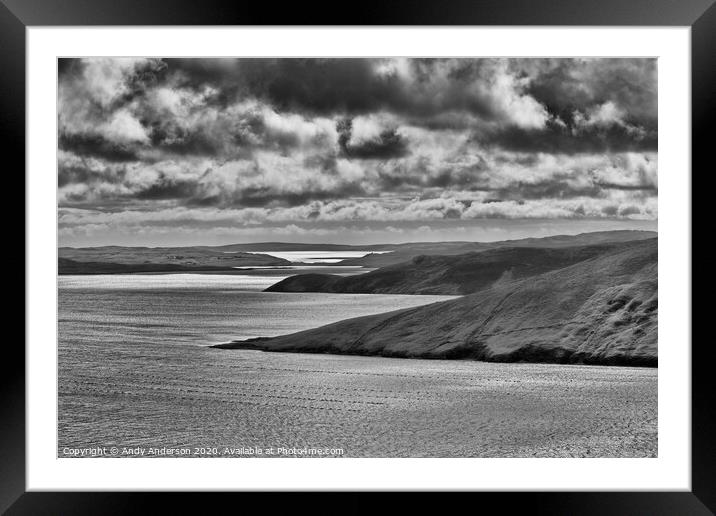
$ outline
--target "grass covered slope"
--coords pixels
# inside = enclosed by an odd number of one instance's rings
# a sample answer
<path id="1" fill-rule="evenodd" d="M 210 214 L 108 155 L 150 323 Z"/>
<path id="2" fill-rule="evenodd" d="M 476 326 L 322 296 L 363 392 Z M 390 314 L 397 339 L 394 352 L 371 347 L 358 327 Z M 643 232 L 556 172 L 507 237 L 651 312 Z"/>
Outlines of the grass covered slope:
<path id="1" fill-rule="evenodd" d="M 272 351 L 316 352 L 429 358 L 463 358 L 492 361 L 570 362 L 596 364 L 643 365 L 655 366 L 657 362 L 657 239 L 650 239 L 617 247 L 610 251 L 563 268 L 521 279 L 496 282 L 489 288 L 461 298 L 420 307 L 348 320 L 290 335 L 226 344 L 217 347 L 251 348 Z"/>
<path id="2" fill-rule="evenodd" d="M 288 277 L 264 290 L 270 292 L 376 293 L 459 295 L 473 293 L 486 288 L 497 282 L 524 278 L 567 266 L 609 252 L 617 247 L 631 244 L 605 244 L 589 246 L 556 248 L 536 248 L 522 247 L 493 249 L 454 256 L 418 256 L 407 262 L 384 267 L 368 273 L 348 277 L 329 274 L 302 274 Z"/>
<path id="3" fill-rule="evenodd" d="M 507 247 L 554 248 L 593 245 L 624 242 L 654 238 L 657 236 L 656 232 L 650 231 L 626 230 L 592 232 L 573 235 L 557 235 L 546 237 L 490 242 L 430 242 L 387 245 L 380 249 L 391 251 L 383 254 L 372 253 L 360 258 L 355 258 L 342 261 L 340 265 L 356 265 L 372 268 L 383 267 L 409 261 L 420 255 L 457 255 Z"/>

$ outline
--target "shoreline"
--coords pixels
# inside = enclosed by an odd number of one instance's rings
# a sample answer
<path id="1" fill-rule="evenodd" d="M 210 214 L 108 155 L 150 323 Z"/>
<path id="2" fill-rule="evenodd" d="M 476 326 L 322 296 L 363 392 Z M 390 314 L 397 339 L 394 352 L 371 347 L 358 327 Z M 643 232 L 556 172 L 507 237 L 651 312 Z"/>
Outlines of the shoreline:
<path id="1" fill-rule="evenodd" d="M 408 359 L 468 361 L 491 363 L 518 363 L 595 366 L 626 367 L 633 367 L 658 369 L 658 357 L 641 357 L 613 356 L 603 359 L 592 357 L 560 348 L 553 350 L 539 350 L 531 349 L 527 346 L 512 353 L 500 355 L 490 355 L 479 349 L 470 350 L 465 348 L 452 350 L 441 354 L 428 354 L 412 353 L 405 351 L 387 351 L 383 349 L 372 352 L 363 349 L 345 350 L 338 349 L 331 345 L 309 348 L 289 347 L 278 349 L 273 349 L 254 343 L 272 340 L 268 337 L 257 337 L 257 338 L 211 345 L 205 347 L 217 349 L 260 351 L 270 353 L 292 353 L 374 357 Z"/>
<path id="2" fill-rule="evenodd" d="M 242 266 L 239 268 L 225 268 L 221 267 L 213 268 L 209 266 L 196 268 L 161 268 L 155 270 L 151 268 L 134 268 L 131 266 L 127 269 L 123 269 L 119 268 L 107 270 L 58 270 L 57 275 L 62 276 L 122 275 L 179 274 L 216 274 L 239 275 L 252 275 L 247 273 L 258 273 L 264 271 L 271 271 L 276 270 L 295 273 L 291 275 L 295 275 L 303 273 L 295 267 L 311 267 L 329 269 L 334 269 L 340 272 L 341 268 L 354 268 L 366 273 L 376 269 L 369 267 L 328 264 L 298 263 L 299 262 L 289 265 L 265 266 Z"/>

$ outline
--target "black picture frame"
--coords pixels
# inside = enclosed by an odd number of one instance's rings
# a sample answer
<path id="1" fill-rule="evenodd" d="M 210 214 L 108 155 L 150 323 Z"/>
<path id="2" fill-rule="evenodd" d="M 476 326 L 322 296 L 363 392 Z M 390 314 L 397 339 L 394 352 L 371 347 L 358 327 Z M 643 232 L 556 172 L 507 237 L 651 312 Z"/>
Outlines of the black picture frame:
<path id="1" fill-rule="evenodd" d="M 708 130 L 713 125 L 716 102 L 716 9 L 713 0 L 369 0 L 347 6 L 325 1 L 296 2 L 279 5 L 266 2 L 242 2 L 227 0 L 0 0 L 0 143 L 6 163 L 14 163 L 14 171 L 25 170 L 25 30 L 28 26 L 141 25 L 461 25 L 691 26 L 692 120 L 692 169 L 705 174 L 712 142 Z M 716 512 L 716 465 L 714 383 L 707 351 L 711 344 L 707 338 L 692 345 L 692 488 L 690 492 L 474 493 L 450 494 L 452 502 L 470 496 L 469 504 L 499 503 L 502 511 L 521 509 L 537 514 L 711 514 Z M 196 500 L 187 493 L 53 493 L 25 492 L 25 351 L 6 338 L 0 397 L 0 510 L 10 514 L 111 514 L 140 513 L 159 502 L 164 512 L 191 509 Z M 309 508 L 312 513 L 335 510 L 336 505 L 327 502 L 325 493 L 292 493 L 280 498 L 271 496 L 271 508 Z M 383 505 L 382 494 L 348 493 L 340 503 L 343 512 L 365 513 Z M 446 506 L 439 496 L 426 500 L 423 493 L 413 493 L 402 509 L 414 505 L 426 509 Z M 217 494 L 223 503 L 232 503 L 231 497 L 240 496 L 242 506 L 252 505 L 259 493 Z M 201 494 L 199 503 L 204 504 L 207 494 Z"/>

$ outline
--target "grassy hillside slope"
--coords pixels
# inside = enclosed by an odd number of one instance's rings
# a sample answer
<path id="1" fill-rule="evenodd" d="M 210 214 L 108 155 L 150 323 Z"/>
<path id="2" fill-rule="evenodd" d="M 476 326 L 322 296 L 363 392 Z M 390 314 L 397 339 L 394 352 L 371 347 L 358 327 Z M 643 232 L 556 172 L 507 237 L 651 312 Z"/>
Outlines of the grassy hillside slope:
<path id="1" fill-rule="evenodd" d="M 617 247 L 610 251 L 569 266 L 522 279 L 499 281 L 482 291 L 457 299 L 405 310 L 347 320 L 310 330 L 283 336 L 224 344 L 216 347 L 260 349 L 270 351 L 289 351 L 433 358 L 460 358 L 493 361 L 568 362 L 597 364 L 643 365 L 655 366 L 657 362 L 657 325 L 658 303 L 657 276 L 657 239 L 651 239 Z"/>
<path id="2" fill-rule="evenodd" d="M 553 248 L 605 244 L 655 238 L 657 234 L 651 231 L 617 230 L 609 231 L 584 233 L 575 235 L 560 235 L 538 238 L 530 238 L 492 242 L 433 242 L 400 244 L 381 248 L 392 252 L 381 254 L 373 253 L 360 258 L 356 258 L 342 261 L 340 265 L 357 265 L 370 268 L 377 268 L 409 261 L 419 255 L 456 255 L 508 247 Z"/>

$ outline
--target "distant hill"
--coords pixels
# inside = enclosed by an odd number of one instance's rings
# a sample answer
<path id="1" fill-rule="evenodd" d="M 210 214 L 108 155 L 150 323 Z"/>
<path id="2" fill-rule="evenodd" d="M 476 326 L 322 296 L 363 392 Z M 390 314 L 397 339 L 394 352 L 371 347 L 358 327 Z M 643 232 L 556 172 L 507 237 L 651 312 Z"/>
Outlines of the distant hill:
<path id="1" fill-rule="evenodd" d="M 282 266 L 292 264 L 287 260 L 263 254 L 225 252 L 207 247 L 160 247 L 156 248 L 136 247 L 104 246 L 106 247 L 76 248 L 64 247 L 58 248 L 58 266 L 59 274 L 81 274 L 147 272 L 153 272 L 225 270 L 235 267 L 258 266 Z"/>
<path id="2" fill-rule="evenodd" d="M 173 264 L 150 263 L 134 264 L 127 264 L 107 262 L 84 262 L 76 261 L 65 258 L 58 258 L 58 274 L 64 275 L 116 274 L 176 272 L 216 272 L 226 270 L 224 267 L 195 266 L 188 266 Z"/>
<path id="3" fill-rule="evenodd" d="M 215 346 L 226 348 L 246 348 L 263 350 L 434 358 L 470 359 L 495 361 L 564 362 L 575 363 L 655 366 L 657 362 L 657 316 L 658 312 L 657 239 L 650 239 L 620 246 L 568 266 L 528 277 L 495 282 L 488 288 L 461 298 L 404 310 L 347 320 L 314 329 L 279 337 L 254 339 Z"/>
<path id="4" fill-rule="evenodd" d="M 618 230 L 616 231 L 593 232 L 574 235 L 558 235 L 540 238 L 531 238 L 490 242 L 469 242 L 465 241 L 414 243 L 399 244 L 391 246 L 385 246 L 375 250 L 388 250 L 392 252 L 381 254 L 369 254 L 361 258 L 354 258 L 340 262 L 341 265 L 356 265 L 371 268 L 377 268 L 408 261 L 419 255 L 456 255 L 506 247 L 542 247 L 551 248 L 600 244 L 623 242 L 653 238 L 657 236 L 656 232 L 646 231 Z"/>
<path id="5" fill-rule="evenodd" d="M 508 247 L 451 256 L 438 256 L 420 255 L 407 262 L 383 267 L 368 273 L 352 276 L 342 276 L 330 274 L 302 274 L 289 277 L 264 290 L 270 292 L 377 293 L 463 295 L 479 291 L 497 282 L 522 278 L 564 267 L 607 252 L 619 246 L 630 245 L 629 243 L 613 243 L 588 246 L 554 248 L 532 247 Z"/>
<path id="6" fill-rule="evenodd" d="M 330 265 L 347 265 L 376 268 L 408 261 L 419 255 L 455 255 L 506 247 L 558 247 L 619 242 L 655 237 L 657 233 L 646 231 L 612 231 L 580 234 L 497 242 L 440 242 L 366 245 L 312 244 L 272 242 L 224 245 L 219 246 L 163 247 L 142 247 L 110 246 L 79 248 L 60 246 L 57 257 L 82 263 L 106 264 L 106 270 L 120 269 L 124 272 L 133 272 L 132 268 L 114 267 L 125 265 L 137 266 L 136 271 L 147 269 L 159 271 L 173 271 L 179 266 L 184 270 L 206 270 L 223 269 L 228 270 L 234 267 L 271 266 L 292 265 L 290 261 L 261 253 L 295 251 L 372 251 L 362 258 L 349 258 Z M 98 265 L 69 267 L 69 263 L 58 263 L 60 274 L 75 274 L 90 273 L 102 268 Z M 166 267 L 153 268 L 158 264 Z"/>

